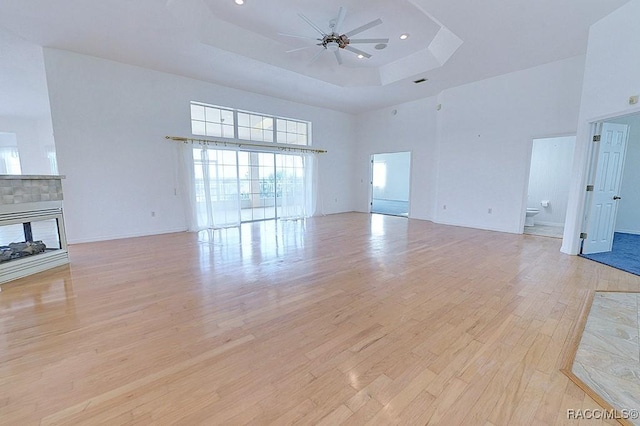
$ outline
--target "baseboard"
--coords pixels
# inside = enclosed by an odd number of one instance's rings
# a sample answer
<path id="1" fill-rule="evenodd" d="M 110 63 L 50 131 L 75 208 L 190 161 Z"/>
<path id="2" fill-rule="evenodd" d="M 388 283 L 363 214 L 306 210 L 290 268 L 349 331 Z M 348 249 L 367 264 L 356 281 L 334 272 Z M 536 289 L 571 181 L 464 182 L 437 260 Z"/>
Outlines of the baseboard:
<path id="1" fill-rule="evenodd" d="M 516 234 L 522 234 L 521 230 L 510 230 L 503 228 L 496 228 L 487 226 L 483 226 L 475 224 L 461 223 L 441 221 L 435 221 L 434 219 L 433 223 L 451 226 L 453 226 L 483 230 L 497 232 Z"/>
<path id="2" fill-rule="evenodd" d="M 564 223 L 560 223 L 543 221 L 539 221 L 534 219 L 534 223 L 537 225 L 552 226 L 559 227 L 563 227 L 564 225 Z"/>
<path id="3" fill-rule="evenodd" d="M 616 229 L 615 232 L 619 233 L 623 233 L 635 235 L 640 235 L 640 230 L 630 230 L 620 229 Z"/>
<path id="4" fill-rule="evenodd" d="M 387 199 L 377 198 L 373 198 L 374 202 L 375 200 L 382 201 L 399 202 L 408 203 L 409 201 L 410 200 L 405 200 Z"/>
<path id="5" fill-rule="evenodd" d="M 68 239 L 68 245 L 96 242 L 140 237 L 165 234 L 181 232 L 186 232 L 189 230 L 186 228 L 175 228 L 173 229 L 168 229 L 150 233 L 148 232 L 144 232 L 124 234 L 113 235 L 107 236 L 100 236 L 84 238 L 76 239 Z"/>

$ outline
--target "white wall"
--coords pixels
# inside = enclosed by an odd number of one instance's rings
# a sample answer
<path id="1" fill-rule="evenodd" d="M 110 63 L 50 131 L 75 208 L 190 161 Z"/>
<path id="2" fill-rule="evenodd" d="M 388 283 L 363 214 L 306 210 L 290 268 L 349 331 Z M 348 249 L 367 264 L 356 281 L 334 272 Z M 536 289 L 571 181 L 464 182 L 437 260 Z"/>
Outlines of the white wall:
<path id="1" fill-rule="evenodd" d="M 563 226 L 566 216 L 568 196 L 571 177 L 571 169 L 575 147 L 575 136 L 553 138 L 535 139 L 533 145 L 529 178 L 527 201 L 527 207 L 539 209 L 540 213 L 536 215 L 534 219 L 536 224 Z M 547 208 L 541 205 L 542 200 L 549 200 Z"/>
<path id="2" fill-rule="evenodd" d="M 410 217 L 431 220 L 442 223 L 517 233 L 521 232 L 526 204 L 526 191 L 532 143 L 533 138 L 575 133 L 579 106 L 584 57 L 576 57 L 446 90 L 436 98 L 429 98 L 358 116 L 358 153 L 356 159 L 358 209 L 366 212 L 368 160 L 371 153 L 408 150 L 413 152 L 411 203 Z M 441 111 L 436 110 L 437 103 L 442 105 Z"/>
<path id="3" fill-rule="evenodd" d="M 577 119 L 584 57 L 575 57 L 447 90 L 441 96 L 442 107 L 438 130 L 440 136 L 437 222 L 517 233 L 521 233 L 526 205 L 526 190 L 532 140 L 537 137 L 574 134 Z"/>
<path id="4" fill-rule="evenodd" d="M 625 160 L 620 195 L 622 200 L 619 200 L 615 231 L 636 234 L 640 234 L 640 128 L 640 114 L 634 115 L 610 121 L 617 123 L 629 125 L 629 136 Z"/>
<path id="5" fill-rule="evenodd" d="M 326 214 L 353 210 L 351 178 L 355 135 L 352 115 L 295 103 L 177 76 L 60 50 L 45 49 L 45 60 L 60 173 L 68 177 L 64 181 L 66 222 L 69 242 L 80 242 L 186 230 L 185 208 L 179 192 L 178 144 L 163 139 L 165 135 L 190 136 L 190 116 L 189 101 L 193 100 L 242 109 L 313 121 L 313 146 L 329 150 L 319 158 L 319 206 Z"/>
<path id="6" fill-rule="evenodd" d="M 571 187 L 562 251 L 566 253 L 577 254 L 580 247 L 579 235 L 583 224 L 587 161 L 589 155 L 590 123 L 599 120 L 640 111 L 640 105 L 628 105 L 628 96 L 640 94 L 640 44 L 638 40 L 637 24 L 640 13 L 640 0 L 632 0 L 595 24 L 590 28 L 581 101 Z"/>
<path id="7" fill-rule="evenodd" d="M 370 158 L 372 154 L 390 152 L 411 151 L 411 166 L 410 217 L 420 219 L 433 220 L 437 171 L 436 167 L 437 151 L 436 126 L 436 110 L 437 98 L 432 97 L 362 114 L 357 117 L 358 142 L 354 168 L 355 182 L 354 195 L 357 211 L 368 212 L 370 197 Z"/>
<path id="8" fill-rule="evenodd" d="M 384 153 L 374 155 L 374 162 L 384 163 L 386 167 L 386 179 L 385 186 L 380 188 L 373 187 L 373 198 L 397 201 L 409 201 L 411 156 L 411 152 L 398 152 L 396 153 Z"/>

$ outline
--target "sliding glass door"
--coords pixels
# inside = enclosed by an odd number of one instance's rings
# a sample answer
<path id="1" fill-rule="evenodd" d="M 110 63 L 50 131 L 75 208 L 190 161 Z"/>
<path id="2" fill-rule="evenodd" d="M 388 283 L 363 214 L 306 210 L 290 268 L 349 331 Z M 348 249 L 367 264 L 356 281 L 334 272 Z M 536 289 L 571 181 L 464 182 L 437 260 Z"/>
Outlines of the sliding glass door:
<path id="1" fill-rule="evenodd" d="M 280 218 L 296 218 L 303 217 L 308 213 L 311 190 L 308 180 L 309 165 L 304 165 L 309 161 L 303 154 L 290 154 L 214 149 L 205 146 L 193 149 L 196 205 L 198 229 L 234 226 L 242 222 L 247 222 Z"/>

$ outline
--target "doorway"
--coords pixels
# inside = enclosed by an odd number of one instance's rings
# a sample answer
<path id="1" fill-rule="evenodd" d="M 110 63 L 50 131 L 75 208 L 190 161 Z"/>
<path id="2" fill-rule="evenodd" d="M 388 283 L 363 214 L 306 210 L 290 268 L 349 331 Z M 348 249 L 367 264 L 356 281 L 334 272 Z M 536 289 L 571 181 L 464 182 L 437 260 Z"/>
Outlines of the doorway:
<path id="1" fill-rule="evenodd" d="M 385 153 L 375 154 L 371 156 L 372 173 L 371 186 L 371 213 L 408 217 L 409 211 L 411 152 L 396 152 L 394 153 Z"/>
<path id="2" fill-rule="evenodd" d="M 576 135 L 570 136 L 533 139 L 527 196 L 527 200 L 523 233 L 556 238 L 562 238 L 564 229 L 570 187 L 571 171 L 576 140 Z"/>
<path id="3" fill-rule="evenodd" d="M 599 146 L 594 146 L 588 178 L 589 185 L 593 185 L 593 190 L 588 192 L 585 203 L 585 222 L 581 231 L 587 235 L 582 241 L 581 256 L 640 276 L 640 204 L 640 188 L 637 183 L 640 178 L 640 114 L 636 114 L 609 119 L 603 122 L 594 123 L 600 134 Z M 613 142 L 617 140 L 624 144 L 619 161 L 619 173 L 606 172 L 616 168 L 604 162 L 607 157 L 611 158 L 613 155 L 602 151 L 606 145 L 609 133 Z"/>

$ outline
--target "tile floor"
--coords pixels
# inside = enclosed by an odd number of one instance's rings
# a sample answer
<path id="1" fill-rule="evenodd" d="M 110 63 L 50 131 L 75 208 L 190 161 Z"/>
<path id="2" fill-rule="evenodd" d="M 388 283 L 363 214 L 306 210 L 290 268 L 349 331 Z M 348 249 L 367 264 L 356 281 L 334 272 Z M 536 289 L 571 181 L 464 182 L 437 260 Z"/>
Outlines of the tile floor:
<path id="1" fill-rule="evenodd" d="M 618 410 L 631 409 L 640 410 L 640 293 L 604 292 L 596 292 L 593 301 L 571 371 L 593 390 Z M 640 425 L 640 419 L 632 419 L 633 424 Z"/>
<path id="2" fill-rule="evenodd" d="M 530 227 L 526 226 L 525 225 L 523 233 L 525 234 L 543 236 L 555 238 L 563 238 L 564 227 L 560 226 L 539 225 L 535 225 Z"/>

